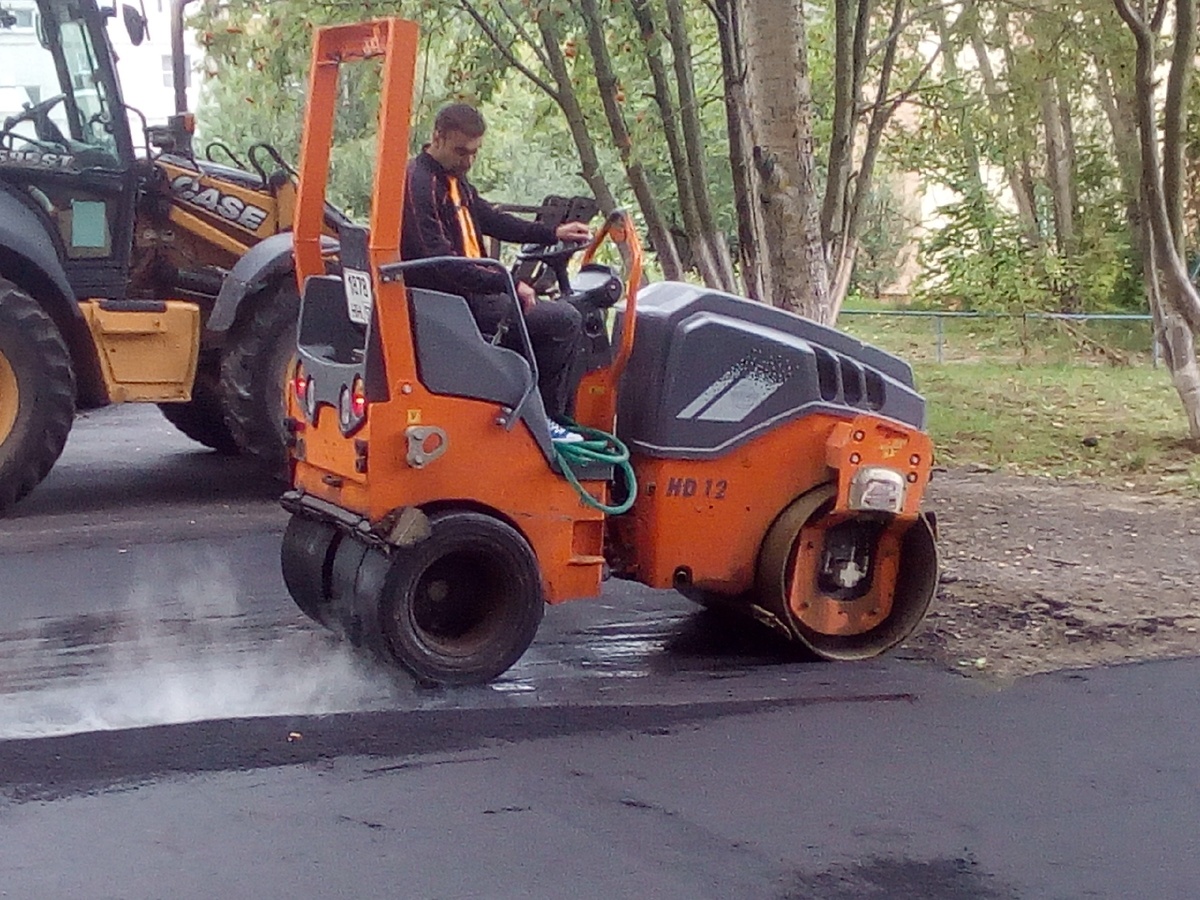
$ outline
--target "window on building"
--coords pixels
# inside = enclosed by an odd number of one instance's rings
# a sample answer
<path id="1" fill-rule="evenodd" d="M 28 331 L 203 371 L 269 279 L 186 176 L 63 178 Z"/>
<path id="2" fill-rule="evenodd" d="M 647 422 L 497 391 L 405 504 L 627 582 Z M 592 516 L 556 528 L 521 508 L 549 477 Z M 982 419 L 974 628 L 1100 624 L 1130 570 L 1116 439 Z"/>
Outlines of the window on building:
<path id="1" fill-rule="evenodd" d="M 162 55 L 163 83 L 165 87 L 174 87 L 173 76 L 172 57 L 169 55 Z M 192 77 L 192 69 L 189 55 L 185 55 L 183 59 L 185 85 L 190 86 Z"/>

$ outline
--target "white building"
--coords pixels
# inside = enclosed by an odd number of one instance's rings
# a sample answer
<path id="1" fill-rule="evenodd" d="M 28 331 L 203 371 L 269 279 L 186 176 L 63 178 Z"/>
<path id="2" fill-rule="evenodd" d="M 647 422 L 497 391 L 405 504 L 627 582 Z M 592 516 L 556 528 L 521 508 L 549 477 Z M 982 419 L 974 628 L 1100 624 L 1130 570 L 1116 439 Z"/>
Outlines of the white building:
<path id="1" fill-rule="evenodd" d="M 118 8 L 110 6 L 116 0 L 101 0 L 101 4 L 115 9 L 115 14 L 108 22 L 108 32 L 117 60 L 118 75 L 127 105 L 142 112 L 150 124 L 163 123 L 175 109 L 172 78 L 169 0 L 148 0 L 144 6 L 150 33 L 139 46 L 132 46 Z M 50 55 L 39 44 L 37 34 L 39 19 L 35 0 L 0 0 L 0 9 L 17 19 L 11 28 L 0 28 L 0 120 L 19 112 L 26 103 L 35 103 L 61 93 Z M 189 100 L 194 102 L 198 80 L 191 68 L 201 55 L 189 36 L 184 40 L 188 48 Z M 130 124 L 136 146 L 141 144 L 142 125 L 138 116 L 132 115 Z"/>

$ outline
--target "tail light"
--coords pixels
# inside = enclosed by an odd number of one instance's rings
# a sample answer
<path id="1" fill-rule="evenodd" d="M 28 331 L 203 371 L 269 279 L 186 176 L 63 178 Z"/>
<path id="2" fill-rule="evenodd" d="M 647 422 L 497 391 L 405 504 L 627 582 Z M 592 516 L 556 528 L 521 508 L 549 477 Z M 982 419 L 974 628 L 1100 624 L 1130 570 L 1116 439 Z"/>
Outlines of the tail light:
<path id="1" fill-rule="evenodd" d="M 339 424 L 344 435 L 350 435 L 359 428 L 365 420 L 368 404 L 365 392 L 365 387 L 361 377 L 356 376 L 351 386 L 344 386 L 339 397 Z"/>
<path id="2" fill-rule="evenodd" d="M 297 403 L 304 415 L 311 424 L 314 420 L 316 401 L 314 386 L 312 377 L 306 373 L 302 365 L 297 364 L 292 381 L 292 389 Z"/>
<path id="3" fill-rule="evenodd" d="M 308 387 L 307 376 L 302 365 L 297 364 L 295 368 L 292 380 L 292 387 L 295 398 L 301 408 L 305 407 L 305 401 Z"/>

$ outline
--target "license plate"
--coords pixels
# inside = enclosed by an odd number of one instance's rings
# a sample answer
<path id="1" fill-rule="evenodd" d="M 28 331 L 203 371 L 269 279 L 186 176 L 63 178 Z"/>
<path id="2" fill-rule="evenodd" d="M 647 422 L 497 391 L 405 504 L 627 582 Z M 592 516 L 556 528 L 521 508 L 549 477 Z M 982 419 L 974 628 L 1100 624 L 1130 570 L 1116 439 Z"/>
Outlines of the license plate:
<path id="1" fill-rule="evenodd" d="M 369 324 L 373 305 L 373 299 L 371 279 L 368 273 L 351 269 L 343 269 L 343 278 L 347 303 L 348 316 L 352 322 L 363 325 Z"/>

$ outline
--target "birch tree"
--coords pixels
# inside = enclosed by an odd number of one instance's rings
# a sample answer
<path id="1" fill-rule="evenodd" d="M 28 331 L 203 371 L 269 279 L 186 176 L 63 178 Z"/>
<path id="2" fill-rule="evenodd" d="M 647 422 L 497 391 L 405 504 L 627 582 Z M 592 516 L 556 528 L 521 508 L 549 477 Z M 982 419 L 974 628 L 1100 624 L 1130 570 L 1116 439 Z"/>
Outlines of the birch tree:
<path id="1" fill-rule="evenodd" d="M 1132 33 L 1136 47 L 1134 86 L 1141 167 L 1142 201 L 1148 226 L 1143 261 L 1145 282 L 1155 326 L 1166 364 L 1187 416 L 1191 439 L 1200 441 L 1200 371 L 1195 354 L 1195 336 L 1200 329 L 1200 296 L 1190 280 L 1183 259 L 1183 195 L 1185 101 L 1196 54 L 1197 0 L 1144 0 L 1135 4 L 1127 0 L 1113 0 L 1117 12 Z M 1168 14 L 1173 19 L 1165 98 L 1160 111 L 1155 109 L 1158 51 Z"/>
<path id="2" fill-rule="evenodd" d="M 748 117 L 752 178 L 761 213 L 762 271 L 765 298 L 773 304 L 822 322 L 831 321 L 830 284 L 821 231 L 820 203 L 816 187 L 812 92 L 809 77 L 807 38 L 802 0 L 744 0 L 741 17 L 746 61 Z"/>

